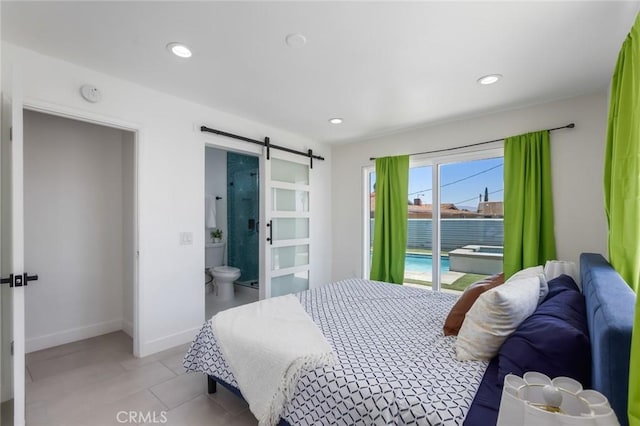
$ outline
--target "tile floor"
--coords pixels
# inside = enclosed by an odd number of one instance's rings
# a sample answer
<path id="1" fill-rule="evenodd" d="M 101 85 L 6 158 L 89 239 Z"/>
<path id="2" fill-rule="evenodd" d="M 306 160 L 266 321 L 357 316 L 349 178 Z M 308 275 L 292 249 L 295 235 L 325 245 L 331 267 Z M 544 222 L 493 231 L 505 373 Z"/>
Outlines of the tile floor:
<path id="1" fill-rule="evenodd" d="M 219 385 L 216 394 L 206 394 L 206 377 L 200 374 L 185 373 L 182 367 L 182 359 L 189 345 L 185 344 L 144 358 L 134 358 L 132 354 L 132 339 L 123 332 L 116 332 L 28 354 L 26 358 L 26 420 L 28 426 L 66 426 L 83 425 L 92 426 L 134 424 L 160 424 L 180 426 L 204 425 L 211 426 L 240 426 L 257 424 L 246 403 Z"/>
<path id="2" fill-rule="evenodd" d="M 145 358 L 134 358 L 132 354 L 132 339 L 123 332 L 116 332 L 28 354 L 26 358 L 27 401 L 26 412 L 27 425 L 67 426 L 82 425 L 92 426 L 134 424 L 161 424 L 181 426 L 256 425 L 256 421 L 245 402 L 220 386 L 215 394 L 206 394 L 206 378 L 203 374 L 185 373 L 182 367 L 182 359 L 188 347 L 188 343 Z"/>
<path id="3" fill-rule="evenodd" d="M 259 289 L 240 285 L 234 285 L 234 299 L 227 301 L 221 301 L 217 299 L 214 291 L 208 291 L 205 298 L 206 318 L 209 319 L 216 313 L 220 311 L 244 304 L 258 301 L 259 297 Z"/>
<path id="4" fill-rule="evenodd" d="M 26 359 L 26 420 L 28 426 L 66 426 L 83 425 L 92 426 L 134 424 L 162 424 L 174 426 L 241 426 L 257 424 L 246 403 L 219 385 L 216 394 L 206 394 L 206 379 L 204 375 L 184 372 L 182 361 L 189 344 L 182 345 L 144 358 L 135 358 L 132 354 L 132 339 L 123 332 L 117 332 L 27 354 Z M 210 318 L 219 311 L 258 300 L 258 289 L 235 285 L 235 298 L 230 301 L 219 301 L 213 292 L 206 293 L 206 319 Z"/>

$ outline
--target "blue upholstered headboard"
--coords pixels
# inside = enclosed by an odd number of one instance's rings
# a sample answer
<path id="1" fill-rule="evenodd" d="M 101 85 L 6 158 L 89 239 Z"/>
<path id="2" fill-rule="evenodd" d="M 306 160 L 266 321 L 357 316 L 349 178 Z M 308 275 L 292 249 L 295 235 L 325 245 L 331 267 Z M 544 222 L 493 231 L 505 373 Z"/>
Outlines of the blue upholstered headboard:
<path id="1" fill-rule="evenodd" d="M 631 336 L 636 295 L 622 278 L 600 254 L 582 253 L 580 259 L 582 290 L 585 297 L 588 323 L 590 333 L 592 356 L 592 387 L 602 393 L 608 398 L 622 425 L 628 425 L 627 406 Z"/>

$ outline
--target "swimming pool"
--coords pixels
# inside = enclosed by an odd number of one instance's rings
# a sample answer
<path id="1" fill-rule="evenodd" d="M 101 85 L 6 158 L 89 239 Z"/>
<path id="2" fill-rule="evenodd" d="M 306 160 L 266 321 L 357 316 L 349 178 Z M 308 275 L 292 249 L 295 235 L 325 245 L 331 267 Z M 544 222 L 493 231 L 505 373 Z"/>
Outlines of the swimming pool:
<path id="1" fill-rule="evenodd" d="M 417 272 L 431 274 L 432 272 L 432 255 L 410 254 L 405 254 L 405 272 Z M 440 265 L 441 273 L 449 272 L 449 257 L 442 256 L 440 261 Z"/>

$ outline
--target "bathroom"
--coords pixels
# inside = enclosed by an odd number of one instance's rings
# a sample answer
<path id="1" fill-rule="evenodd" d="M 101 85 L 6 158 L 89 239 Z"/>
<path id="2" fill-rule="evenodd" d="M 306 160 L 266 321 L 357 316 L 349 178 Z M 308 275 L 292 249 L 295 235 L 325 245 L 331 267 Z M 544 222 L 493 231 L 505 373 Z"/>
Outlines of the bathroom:
<path id="1" fill-rule="evenodd" d="M 259 157 L 209 147 L 205 147 L 205 266 L 204 283 L 206 298 L 205 306 L 207 319 L 221 310 L 258 300 L 259 296 L 259 178 Z"/>

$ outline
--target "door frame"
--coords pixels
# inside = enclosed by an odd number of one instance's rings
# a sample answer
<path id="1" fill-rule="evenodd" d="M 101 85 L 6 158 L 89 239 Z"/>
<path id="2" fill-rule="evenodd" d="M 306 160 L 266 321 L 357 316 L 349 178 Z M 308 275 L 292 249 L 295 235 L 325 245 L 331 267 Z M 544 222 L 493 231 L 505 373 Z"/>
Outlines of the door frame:
<path id="1" fill-rule="evenodd" d="M 143 308 L 140 302 L 144 296 L 140 283 L 139 225 L 140 175 L 140 145 L 145 131 L 140 124 L 105 116 L 88 111 L 50 103 L 28 98 L 23 98 L 23 110 L 27 110 L 98 125 L 125 131 L 133 133 L 134 154 L 133 189 L 134 198 L 133 205 L 134 209 L 133 232 L 133 251 L 134 255 L 133 264 L 133 353 L 134 357 L 140 357 L 142 341 L 140 333 L 143 315 Z"/>
<path id="2" fill-rule="evenodd" d="M 433 185 L 436 190 L 432 192 L 432 205 L 440 205 L 440 167 L 448 164 L 493 158 L 504 157 L 504 148 L 503 141 L 497 141 L 489 147 L 477 147 L 469 149 L 462 149 L 458 152 L 444 154 L 440 153 L 417 155 L 410 157 L 409 164 L 409 169 L 417 167 L 432 167 L 432 179 Z M 370 262 L 369 255 L 371 246 L 370 215 L 370 174 L 375 171 L 375 163 L 363 166 L 361 170 L 362 198 L 362 216 L 363 222 L 362 230 L 363 234 L 362 243 L 362 272 L 361 276 L 365 279 L 369 279 L 370 269 Z M 440 230 L 441 219 L 439 208 L 434 211 L 432 234 L 433 253 L 438 253 L 433 269 L 435 273 L 432 285 L 433 291 L 440 291 L 440 243 L 441 239 Z"/>
<path id="3" fill-rule="evenodd" d="M 263 157 L 264 157 L 264 148 L 256 145 L 244 144 L 234 144 L 228 139 L 219 135 L 210 133 L 203 136 L 203 154 L 202 159 L 203 181 L 203 198 L 204 196 L 204 180 L 206 163 L 204 149 L 211 148 L 257 157 L 259 161 L 259 221 L 260 231 L 265 230 L 266 217 L 265 198 L 266 194 L 264 174 L 265 173 Z M 264 232 L 259 232 L 259 250 L 258 248 L 259 263 L 258 267 L 259 271 L 258 277 L 259 289 L 259 300 L 265 299 L 265 261 Z M 204 257 L 205 249 L 203 242 L 202 252 Z M 206 317 L 206 303 L 203 304 Z M 202 297 L 205 298 L 204 291 Z"/>

